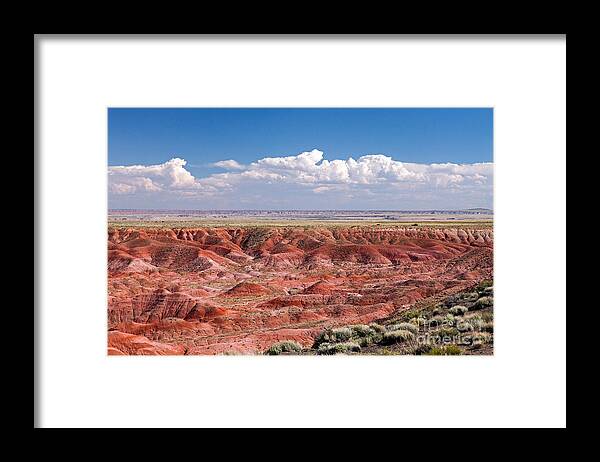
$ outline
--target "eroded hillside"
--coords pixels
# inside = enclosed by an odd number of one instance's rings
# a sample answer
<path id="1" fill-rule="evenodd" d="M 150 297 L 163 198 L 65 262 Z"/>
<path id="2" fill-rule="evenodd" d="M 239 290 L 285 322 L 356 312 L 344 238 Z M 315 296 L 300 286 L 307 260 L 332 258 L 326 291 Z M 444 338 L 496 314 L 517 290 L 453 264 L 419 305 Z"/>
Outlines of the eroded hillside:
<path id="1" fill-rule="evenodd" d="M 403 228 L 357 227 L 335 227 L 151 229 L 110 228 L 108 232 L 108 272 L 109 276 L 108 337 L 109 354 L 212 354 L 263 353 L 276 342 L 289 340 L 309 349 L 326 329 L 338 326 L 366 324 L 396 316 L 425 301 L 460 293 L 493 276 L 493 234 L 491 228 L 474 229 L 410 227 Z"/>

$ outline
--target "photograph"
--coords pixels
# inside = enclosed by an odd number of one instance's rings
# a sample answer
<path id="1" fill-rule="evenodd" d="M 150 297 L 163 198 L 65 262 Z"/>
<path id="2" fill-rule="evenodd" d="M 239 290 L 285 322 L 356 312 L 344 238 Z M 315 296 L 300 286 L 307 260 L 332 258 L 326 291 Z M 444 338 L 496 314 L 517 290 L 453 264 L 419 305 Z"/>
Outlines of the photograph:
<path id="1" fill-rule="evenodd" d="M 493 108 L 108 108 L 108 283 L 107 355 L 433 355 L 493 355 L 494 316 L 493 259 Z"/>

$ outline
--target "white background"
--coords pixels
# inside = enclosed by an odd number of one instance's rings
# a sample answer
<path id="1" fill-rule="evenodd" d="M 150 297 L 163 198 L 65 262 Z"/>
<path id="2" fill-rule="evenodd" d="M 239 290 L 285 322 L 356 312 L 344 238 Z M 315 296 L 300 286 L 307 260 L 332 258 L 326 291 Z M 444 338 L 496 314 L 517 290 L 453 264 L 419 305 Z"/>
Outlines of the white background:
<path id="1" fill-rule="evenodd" d="M 368 426 L 426 427 L 431 426 L 566 426 L 566 178 L 566 42 L 563 36 L 550 39 L 490 39 L 398 38 L 281 40 L 196 38 L 114 39 L 38 37 L 39 187 L 39 301 L 37 312 L 39 327 L 39 426 Z M 322 107 L 366 106 L 377 107 L 495 107 L 495 357 L 107 357 L 106 352 L 106 222 L 107 110 L 109 106 L 229 107 L 233 106 Z"/>

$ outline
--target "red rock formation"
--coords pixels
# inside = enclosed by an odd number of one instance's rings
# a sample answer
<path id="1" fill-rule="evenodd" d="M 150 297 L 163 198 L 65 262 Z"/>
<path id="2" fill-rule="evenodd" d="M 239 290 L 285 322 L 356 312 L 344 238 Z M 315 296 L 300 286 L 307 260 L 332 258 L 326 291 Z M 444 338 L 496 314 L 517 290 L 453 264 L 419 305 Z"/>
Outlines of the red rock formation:
<path id="1" fill-rule="evenodd" d="M 397 310 L 407 309 L 417 301 L 440 294 L 457 292 L 493 275 L 493 234 L 491 229 L 389 228 L 350 227 L 317 228 L 288 228 L 108 229 L 108 296 L 109 354 L 208 354 L 261 352 L 276 341 L 291 339 L 307 346 L 324 327 L 356 323 L 367 323 L 387 316 Z"/>
<path id="2" fill-rule="evenodd" d="M 183 345 L 169 345 L 151 341 L 145 337 L 136 335 L 119 332 L 108 332 L 108 355 L 181 355 L 185 353 L 186 349 Z"/>
<path id="3" fill-rule="evenodd" d="M 335 286 L 324 281 L 319 281 L 314 284 L 306 288 L 303 292 L 305 294 L 331 294 Z"/>
<path id="4" fill-rule="evenodd" d="M 231 296 L 258 296 L 268 294 L 271 292 L 259 284 L 250 283 L 246 282 L 242 282 L 225 292 L 226 295 Z"/>

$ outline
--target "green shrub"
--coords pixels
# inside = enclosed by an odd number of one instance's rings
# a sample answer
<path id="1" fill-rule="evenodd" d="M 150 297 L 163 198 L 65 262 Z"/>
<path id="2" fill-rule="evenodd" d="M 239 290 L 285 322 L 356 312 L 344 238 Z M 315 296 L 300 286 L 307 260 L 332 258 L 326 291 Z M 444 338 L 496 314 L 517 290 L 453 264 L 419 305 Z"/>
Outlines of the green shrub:
<path id="1" fill-rule="evenodd" d="M 413 332 L 406 330 L 395 330 L 390 332 L 386 332 L 383 336 L 382 341 L 383 344 L 387 344 L 402 343 L 411 340 L 415 338 L 415 334 Z"/>
<path id="2" fill-rule="evenodd" d="M 456 345 L 445 345 L 438 347 L 432 347 L 425 355 L 461 355 L 463 351 Z"/>
<path id="3" fill-rule="evenodd" d="M 459 321 L 456 326 L 459 332 L 464 332 L 471 331 L 475 330 L 474 326 L 469 322 L 463 321 Z"/>
<path id="4" fill-rule="evenodd" d="M 428 320 L 428 324 L 429 328 L 439 326 L 446 324 L 446 317 L 444 316 L 435 316 Z"/>
<path id="5" fill-rule="evenodd" d="M 369 337 L 375 334 L 375 330 L 367 325 L 361 324 L 357 325 L 352 325 L 347 327 L 352 331 L 352 336 L 365 337 Z"/>
<path id="6" fill-rule="evenodd" d="M 346 342 L 342 343 L 324 343 L 320 345 L 317 351 L 317 355 L 328 355 L 343 354 L 351 352 L 360 352 L 361 350 L 360 345 L 354 342 Z"/>
<path id="7" fill-rule="evenodd" d="M 475 302 L 479 297 L 479 296 L 478 292 L 469 292 L 471 293 L 466 293 L 461 296 L 461 299 L 468 302 Z"/>
<path id="8" fill-rule="evenodd" d="M 374 343 L 376 343 L 376 341 L 380 340 L 381 336 L 378 334 L 374 336 L 362 337 L 358 338 L 357 343 L 363 348 L 368 346 Z"/>
<path id="9" fill-rule="evenodd" d="M 455 317 L 453 314 L 449 313 L 444 317 L 444 322 L 448 325 L 452 326 L 455 322 Z"/>
<path id="10" fill-rule="evenodd" d="M 390 349 L 386 347 L 384 348 L 383 348 L 376 354 L 384 356 L 387 355 L 402 355 L 403 353 L 397 350 Z"/>
<path id="11" fill-rule="evenodd" d="M 473 309 L 482 309 L 487 308 L 491 306 L 493 306 L 493 297 L 487 296 L 486 296 L 479 298 L 474 304 L 472 308 Z"/>
<path id="12" fill-rule="evenodd" d="M 483 321 L 488 322 L 493 322 L 493 312 L 491 311 L 487 311 L 480 314 Z"/>
<path id="13" fill-rule="evenodd" d="M 464 318 L 463 317 L 464 321 L 465 321 L 469 323 L 473 328 L 473 330 L 481 330 L 483 327 L 485 323 L 480 315 L 472 315 Z"/>
<path id="14" fill-rule="evenodd" d="M 422 310 L 418 309 L 411 309 L 406 311 L 401 314 L 401 319 L 404 321 L 409 321 L 414 318 L 416 318 L 422 316 Z"/>
<path id="15" fill-rule="evenodd" d="M 484 322 L 482 326 L 481 325 L 481 330 L 484 332 L 493 333 L 494 331 L 494 326 L 493 322 L 489 321 L 490 322 Z"/>
<path id="16" fill-rule="evenodd" d="M 459 335 L 459 331 L 457 328 L 453 327 L 443 327 L 441 328 L 440 328 L 430 332 L 430 336 L 433 337 L 439 337 L 444 338 L 446 337 L 453 338 Z"/>
<path id="17" fill-rule="evenodd" d="M 493 288 L 493 280 L 489 279 L 481 281 L 478 285 L 477 288 L 478 291 L 485 291 L 485 290 Z"/>
<path id="18" fill-rule="evenodd" d="M 298 343 L 294 341 L 282 341 L 276 343 L 272 345 L 266 350 L 264 354 L 269 355 L 279 355 L 282 353 L 298 353 L 302 351 L 302 346 Z"/>
<path id="19" fill-rule="evenodd" d="M 420 343 L 418 344 L 414 344 L 409 346 L 407 349 L 405 354 L 412 355 L 422 355 L 426 354 L 431 350 L 432 346 L 427 344 Z"/>
<path id="20" fill-rule="evenodd" d="M 419 328 L 411 322 L 409 323 L 403 323 L 391 325 L 387 326 L 388 333 L 389 332 L 400 330 L 405 330 L 413 333 L 414 334 L 418 334 L 419 330 Z"/>
<path id="21" fill-rule="evenodd" d="M 346 341 L 350 339 L 353 335 L 353 331 L 346 327 L 340 327 L 342 328 L 327 329 L 322 332 L 316 338 L 314 342 L 313 347 L 317 347 L 323 343 L 334 343 Z"/>
<path id="22" fill-rule="evenodd" d="M 384 333 L 386 330 L 387 329 L 383 326 L 379 324 L 375 323 L 372 323 L 368 325 L 377 333 Z"/>
<path id="23" fill-rule="evenodd" d="M 338 328 L 335 328 L 331 330 L 331 335 L 333 340 L 337 342 L 342 342 L 348 340 L 352 337 L 353 331 L 350 329 L 346 327 L 342 327 Z"/>
<path id="24" fill-rule="evenodd" d="M 329 342 L 330 338 L 329 331 L 329 329 L 322 331 L 315 339 L 313 344 L 313 348 L 317 348 L 320 344 Z"/>
<path id="25" fill-rule="evenodd" d="M 480 332 L 475 334 L 474 334 L 472 338 L 474 344 L 485 344 L 492 343 L 493 341 L 493 335 L 487 332 Z"/>
<path id="26" fill-rule="evenodd" d="M 418 327 L 417 328 L 426 324 L 427 323 L 427 319 L 423 317 L 418 317 L 410 320 L 410 324 L 411 324 Z"/>
<path id="27" fill-rule="evenodd" d="M 449 313 L 455 315 L 464 315 L 468 310 L 468 308 L 462 305 L 455 305 L 449 309 Z"/>

